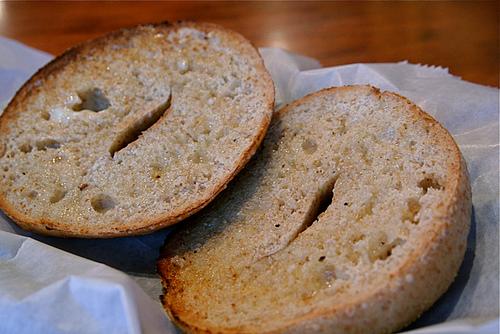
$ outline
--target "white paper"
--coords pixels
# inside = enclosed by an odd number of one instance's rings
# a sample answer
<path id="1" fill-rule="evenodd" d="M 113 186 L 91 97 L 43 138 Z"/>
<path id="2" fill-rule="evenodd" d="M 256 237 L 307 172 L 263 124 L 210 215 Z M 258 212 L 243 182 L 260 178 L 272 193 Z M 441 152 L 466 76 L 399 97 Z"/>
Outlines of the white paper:
<path id="1" fill-rule="evenodd" d="M 498 237 L 499 131 L 498 124 L 499 90 L 466 82 L 450 75 L 446 69 L 401 63 L 395 64 L 357 64 L 322 69 L 317 61 L 273 48 L 265 48 L 260 50 L 276 85 L 277 104 L 282 105 L 313 91 L 332 86 L 369 83 L 382 89 L 397 92 L 409 98 L 435 117 L 454 135 L 468 163 L 473 193 L 474 213 L 466 256 L 456 281 L 444 296 L 414 324 L 406 329 L 411 333 L 498 333 L 499 299 Z M 104 240 L 65 239 L 39 236 L 22 230 L 0 213 L 0 333 L 141 333 L 176 332 L 162 310 L 158 297 L 161 293 L 161 284 L 155 272 L 155 263 L 159 253 L 159 249 L 170 230 L 166 229 L 146 236 Z M 22 83 L 39 67 L 51 59 L 50 55 L 26 47 L 16 42 L 0 37 L 0 106 L 5 105 Z"/>

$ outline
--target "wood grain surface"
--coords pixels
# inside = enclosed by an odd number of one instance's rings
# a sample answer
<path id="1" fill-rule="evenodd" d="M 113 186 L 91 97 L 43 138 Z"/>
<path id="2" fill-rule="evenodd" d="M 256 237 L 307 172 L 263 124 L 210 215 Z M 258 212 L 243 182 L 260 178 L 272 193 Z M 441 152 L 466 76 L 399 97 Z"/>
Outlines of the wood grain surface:
<path id="1" fill-rule="evenodd" d="M 220 2 L 30 2 L 8 1 L 0 3 L 0 35 L 18 40 L 31 46 L 55 54 L 61 53 L 68 47 L 112 30 L 141 23 L 182 20 L 196 20 L 217 23 L 242 33 L 257 46 L 268 46 L 279 47 L 317 58 L 325 66 L 362 62 L 391 62 L 405 60 L 415 63 L 438 65 L 449 68 L 451 73 L 473 82 L 495 86 L 499 86 L 499 1 L 453 2 Z"/>

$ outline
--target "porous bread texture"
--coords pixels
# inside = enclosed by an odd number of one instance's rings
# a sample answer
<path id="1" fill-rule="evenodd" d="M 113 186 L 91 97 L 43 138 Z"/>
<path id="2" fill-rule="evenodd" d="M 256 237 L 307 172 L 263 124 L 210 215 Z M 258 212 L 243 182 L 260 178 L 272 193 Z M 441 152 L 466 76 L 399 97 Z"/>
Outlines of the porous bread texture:
<path id="1" fill-rule="evenodd" d="M 438 123 L 405 98 L 366 86 L 327 89 L 305 97 L 282 109 L 275 117 L 259 152 L 220 197 L 178 231 L 167 238 L 158 266 L 164 287 L 163 305 L 172 319 L 185 331 L 205 333 L 390 333 L 414 320 L 444 292 L 454 279 L 464 255 L 470 220 L 471 202 L 466 166 L 453 139 Z"/>
<path id="2" fill-rule="evenodd" d="M 240 35 L 215 25 L 196 23 L 165 23 L 125 29 L 83 44 L 58 57 L 30 79 L 9 104 L 0 120 L 0 207 L 22 227 L 45 234 L 86 237 L 111 237 L 149 232 L 174 223 L 197 211 L 215 197 L 252 156 L 264 136 L 271 118 L 274 100 L 274 87 L 260 57 L 254 47 Z"/>

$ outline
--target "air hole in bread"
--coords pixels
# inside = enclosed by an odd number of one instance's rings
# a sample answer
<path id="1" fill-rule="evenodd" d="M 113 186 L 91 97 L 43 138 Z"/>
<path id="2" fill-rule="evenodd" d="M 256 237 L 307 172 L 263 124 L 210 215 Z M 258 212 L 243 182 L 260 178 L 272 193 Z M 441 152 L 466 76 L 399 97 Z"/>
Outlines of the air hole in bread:
<path id="1" fill-rule="evenodd" d="M 43 120 L 50 120 L 50 114 L 49 112 L 44 110 L 44 111 L 41 112 L 40 115 Z"/>
<path id="2" fill-rule="evenodd" d="M 407 208 L 403 213 L 403 221 L 408 221 L 415 225 L 418 224 L 417 214 L 418 214 L 421 208 L 421 206 L 417 198 L 409 198 L 407 202 Z"/>
<path id="3" fill-rule="evenodd" d="M 130 123 L 128 127 L 123 130 L 119 133 L 110 146 L 109 151 L 111 157 L 114 157 L 115 153 L 121 150 L 133 142 L 138 139 L 141 133 L 145 131 L 151 127 L 165 114 L 166 110 L 170 107 L 171 101 L 171 94 L 169 94 L 168 99 L 149 112 L 142 118 L 137 121 Z"/>
<path id="4" fill-rule="evenodd" d="M 308 138 L 303 141 L 302 146 L 303 151 L 307 154 L 313 154 L 317 149 L 317 143 L 313 140 Z"/>
<path id="5" fill-rule="evenodd" d="M 375 199 L 373 195 L 362 207 L 357 214 L 356 217 L 357 220 L 361 220 L 368 216 L 369 216 L 373 214 L 374 203 Z"/>
<path id="6" fill-rule="evenodd" d="M 77 93 L 82 102 L 73 106 L 72 109 L 75 111 L 89 110 L 91 111 L 98 112 L 106 109 L 110 107 L 111 105 L 109 101 L 100 88 L 92 88 L 87 90 L 83 91 Z"/>
<path id="7" fill-rule="evenodd" d="M 334 283 L 335 280 L 344 280 L 346 281 L 350 279 L 350 275 L 344 271 L 332 265 L 326 265 L 324 269 L 323 270 L 322 276 L 324 281 L 325 282 L 327 287 L 332 287 Z"/>
<path id="8" fill-rule="evenodd" d="M 67 192 L 64 188 L 60 187 L 56 187 L 56 188 L 49 199 L 50 203 L 54 204 L 62 200 L 65 196 Z"/>
<path id="9" fill-rule="evenodd" d="M 360 257 L 360 253 L 352 249 L 347 249 L 344 254 L 347 260 L 349 260 L 353 265 L 357 265 L 359 262 Z"/>
<path id="10" fill-rule="evenodd" d="M 345 135 L 347 130 L 346 123 L 346 119 L 341 117 L 339 121 L 340 123 L 338 131 L 340 136 Z"/>
<path id="11" fill-rule="evenodd" d="M 376 262 L 374 261 L 380 260 L 384 261 L 385 260 L 392 255 L 392 253 L 395 247 L 405 244 L 405 240 L 400 238 L 396 238 L 389 243 L 387 236 L 384 232 L 379 232 L 374 234 L 368 241 L 368 256 L 371 262 Z"/>
<path id="12" fill-rule="evenodd" d="M 209 121 L 205 115 L 200 115 L 196 117 L 194 121 L 194 128 L 200 133 L 206 135 L 210 134 L 211 130 Z"/>
<path id="13" fill-rule="evenodd" d="M 371 158 L 370 158 L 368 150 L 365 145 L 361 144 L 360 147 L 361 158 L 362 158 L 365 163 L 369 166 L 371 166 L 372 162 Z"/>
<path id="14" fill-rule="evenodd" d="M 157 180 L 161 178 L 163 174 L 163 169 L 161 165 L 159 164 L 152 164 L 151 166 L 151 170 L 150 174 L 152 179 Z"/>
<path id="15" fill-rule="evenodd" d="M 212 177 L 212 173 L 210 172 L 205 171 L 203 174 L 203 176 L 207 179 L 205 180 L 210 181 Z"/>
<path id="16" fill-rule="evenodd" d="M 104 213 L 108 211 L 109 210 L 114 208 L 116 204 L 112 197 L 108 195 L 104 194 L 100 194 L 95 196 L 91 199 L 91 205 L 94 210 L 99 213 Z"/>
<path id="17" fill-rule="evenodd" d="M 351 237 L 351 243 L 355 244 L 356 243 L 357 243 L 365 239 L 365 234 L 356 234 Z"/>
<path id="18" fill-rule="evenodd" d="M 37 192 L 33 190 L 29 191 L 28 190 L 25 194 L 26 197 L 32 200 L 39 196 L 38 192 Z"/>
<path id="19" fill-rule="evenodd" d="M 202 162 L 203 162 L 203 158 L 201 153 L 197 151 L 193 152 L 188 158 L 192 163 L 198 164 Z"/>
<path id="20" fill-rule="evenodd" d="M 28 153 L 32 151 L 32 149 L 33 149 L 31 145 L 27 143 L 24 143 L 19 146 L 19 150 L 24 153 Z"/>
<path id="21" fill-rule="evenodd" d="M 60 148 L 61 144 L 56 140 L 54 139 L 43 139 L 45 140 L 37 141 L 35 144 L 37 150 L 46 151 L 44 150 L 51 149 L 56 149 Z"/>
<path id="22" fill-rule="evenodd" d="M 435 189 L 437 190 L 442 189 L 442 187 L 439 183 L 434 177 L 430 176 L 429 176 L 420 181 L 418 184 L 419 187 L 422 188 L 424 194 L 426 194 L 427 193 L 429 188 Z"/>

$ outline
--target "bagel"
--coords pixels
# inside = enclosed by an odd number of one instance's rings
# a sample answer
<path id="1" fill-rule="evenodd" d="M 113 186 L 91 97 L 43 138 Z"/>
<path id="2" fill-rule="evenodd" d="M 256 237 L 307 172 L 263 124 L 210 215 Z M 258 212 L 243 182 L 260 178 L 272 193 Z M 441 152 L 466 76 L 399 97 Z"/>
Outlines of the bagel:
<path id="1" fill-rule="evenodd" d="M 177 222 L 199 210 L 215 197 L 249 160 L 264 137 L 273 113 L 274 86 L 256 49 L 239 34 L 212 24 L 181 22 L 173 24 L 144 25 L 117 31 L 70 49 L 41 69 L 15 95 L 0 118 L 0 208 L 23 228 L 39 233 L 58 236 L 104 238 L 148 233 Z"/>
<path id="2" fill-rule="evenodd" d="M 405 98 L 366 85 L 326 89 L 307 96 L 285 107 L 275 115 L 261 150 L 218 199 L 167 237 L 157 266 L 164 288 L 163 305 L 172 320 L 188 333 L 389 333 L 404 327 L 432 305 L 449 286 L 457 273 L 465 252 L 471 212 L 471 197 L 466 165 L 456 144 L 449 133 L 431 117 Z"/>

